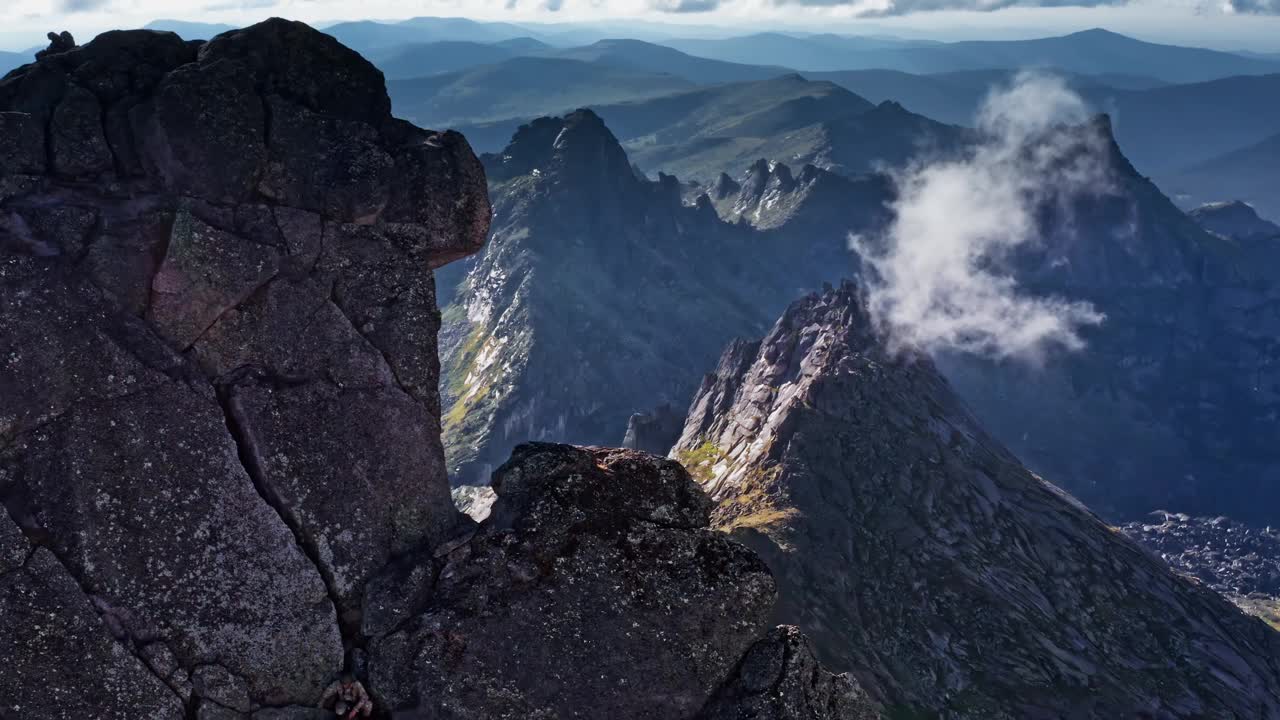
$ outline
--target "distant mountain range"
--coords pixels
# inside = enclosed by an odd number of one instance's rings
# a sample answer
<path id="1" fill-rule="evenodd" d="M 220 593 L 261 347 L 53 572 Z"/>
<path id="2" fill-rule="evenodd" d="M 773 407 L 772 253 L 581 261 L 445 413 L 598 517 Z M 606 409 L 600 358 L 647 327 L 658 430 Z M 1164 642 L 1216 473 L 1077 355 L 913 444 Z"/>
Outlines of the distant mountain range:
<path id="1" fill-rule="evenodd" d="M 603 117 L 639 167 L 648 172 L 664 172 L 707 184 L 725 170 L 735 172 L 761 158 L 781 159 L 798 167 L 807 163 L 845 173 L 863 173 L 882 164 L 896 165 L 938 143 L 921 142 L 929 137 L 948 141 L 963 129 L 936 122 L 892 102 L 876 104 L 831 82 L 812 82 L 794 73 L 765 80 L 697 87 L 670 94 L 615 103 L 578 103 L 592 108 Z M 474 147 L 484 151 L 497 151 L 507 144 L 516 128 L 532 118 L 520 117 L 460 126 Z M 427 123 L 434 107 L 427 102 L 412 106 L 405 98 L 416 92 L 423 98 L 435 91 L 430 78 L 393 82 L 389 84 L 397 111 Z M 636 94 L 655 86 L 654 76 L 629 76 L 637 85 L 608 84 L 606 66 L 589 64 L 593 87 L 581 87 L 581 98 L 606 92 Z M 546 109 L 561 101 L 542 92 L 530 103 Z M 472 75 L 456 80 L 460 87 L 482 84 Z M 520 87 L 511 92 L 530 92 Z"/>
<path id="2" fill-rule="evenodd" d="M 1161 177 L 1191 167 L 1253 144 L 1280 132 L 1280 74 L 1233 77 L 1200 83 L 1164 87 L 1141 91 L 1102 90 L 1085 92 L 1086 96 L 1096 108 L 1113 115 L 1118 140 L 1136 165 L 1145 173 Z"/>
<path id="3" fill-rule="evenodd" d="M 869 58 L 879 53 L 941 44 L 933 41 L 906 40 L 898 38 L 823 34 L 802 36 L 775 32 L 769 32 L 719 39 L 668 39 L 665 44 L 693 55 L 749 64 L 770 64 L 790 67 L 802 71 L 817 71 L 864 67 Z"/>
<path id="4" fill-rule="evenodd" d="M 574 60 L 651 73 L 674 75 L 699 84 L 709 84 L 769 78 L 790 72 L 787 68 L 740 64 L 692 56 L 662 45 L 636 40 L 602 40 L 585 46 L 558 48 L 528 36 L 494 43 L 467 41 L 445 41 L 399 45 L 371 50 L 368 57 L 391 79 L 420 77 L 497 63 L 520 56 Z"/>
<path id="5" fill-rule="evenodd" d="M 537 55 L 552 49 L 549 45 L 531 38 L 518 38 L 513 40 L 494 43 L 455 40 L 404 44 L 370 51 L 367 57 L 378 66 L 389 80 L 419 77 L 463 70 L 480 66 L 495 64 L 524 55 Z"/>
<path id="6" fill-rule="evenodd" d="M 614 65 L 547 57 L 520 57 L 497 63 L 439 75 L 389 81 L 388 87 L 396 114 L 422 126 L 435 127 L 458 127 L 473 123 L 559 112 L 582 106 L 661 96 L 692 88 L 695 83 L 674 75 L 654 73 Z"/>
<path id="7" fill-rule="evenodd" d="M 849 143 L 849 126 L 841 139 L 830 136 L 841 129 L 824 126 L 890 100 L 915 115 L 945 124 L 967 125 L 991 89 L 1009 84 L 1022 66 L 1058 73 L 1098 111 L 1112 115 L 1117 139 L 1139 171 L 1180 185 L 1170 189 L 1185 206 L 1246 196 L 1267 215 L 1265 162 L 1226 185 L 1196 179 L 1224 174 L 1199 166 L 1222 157 L 1223 168 L 1249 157 L 1248 147 L 1280 132 L 1280 63 L 1221 52 L 1146 43 L 1101 30 L 1039 40 L 939 44 L 899 40 L 770 34 L 708 41 L 671 40 L 671 46 L 709 54 L 716 48 L 728 48 L 716 59 L 698 58 L 665 46 L 637 40 L 605 40 L 579 47 L 556 47 L 528 35 L 501 40 L 429 42 L 383 47 L 369 52 L 392 81 L 389 87 L 397 113 L 423 126 L 461 128 L 479 151 L 503 148 L 517 126 L 539 116 L 590 106 L 604 116 L 640 166 L 703 181 L 750 163 L 757 156 L 859 170 L 864 166 L 821 154 L 821 148 Z M 784 51 L 807 47 L 818 56 L 857 59 L 856 53 L 880 53 L 880 68 L 794 73 L 786 68 L 814 64 L 798 54 L 788 66 Z M 488 39 L 525 28 L 484 26 L 481 33 Z M 858 97 L 842 99 L 832 92 L 837 85 Z M 1226 186 L 1234 190 L 1227 197 L 1205 193 Z M 750 42 L 760 43 L 761 52 L 748 53 Z"/>
<path id="8" fill-rule="evenodd" d="M 897 70 L 870 69 L 805 73 L 806 78 L 832 82 L 877 103 L 889 100 L 898 102 L 913 111 L 946 123 L 970 125 L 981 103 L 994 88 L 1009 85 L 1020 71 L 1013 70 L 976 70 L 926 75 L 918 75 Z M 1054 72 L 1056 76 L 1064 78 L 1071 89 L 1083 95 L 1104 95 L 1109 92 L 1129 90 L 1144 90 L 1167 85 L 1153 78 L 1115 74 L 1089 75 Z"/>
<path id="9" fill-rule="evenodd" d="M 775 34 L 708 41 L 670 41 L 671 45 L 690 53 L 725 60 L 783 65 L 804 71 L 888 69 L 920 74 L 930 74 L 968 70 L 1040 68 L 1090 75 L 1120 72 L 1172 82 L 1195 82 L 1234 75 L 1275 73 L 1280 65 L 1274 60 L 1203 49 L 1148 43 L 1097 28 L 1060 37 L 1013 41 L 970 41 L 951 43 L 928 43 L 828 36 L 799 38 Z"/>
<path id="10" fill-rule="evenodd" d="M 1168 85 L 1154 79 L 1123 75 L 1068 75 L 1064 75 L 1068 85 L 1099 111 L 1112 115 L 1117 139 L 1135 165 L 1144 172 L 1163 178 L 1172 177 L 1274 135 L 1280 130 L 1280 74 L 1231 77 L 1196 83 Z M 876 103 L 894 99 L 910 110 L 943 122 L 970 125 L 979 106 L 992 89 L 1010 83 L 1016 70 L 973 71 L 921 76 L 894 70 L 863 70 L 806 74 L 807 79 L 830 81 Z M 1264 186 L 1249 182 L 1231 184 L 1253 197 Z M 1199 201 L 1224 199 L 1210 196 Z"/>
<path id="11" fill-rule="evenodd" d="M 344 44 L 367 56 L 373 51 L 398 45 L 442 41 L 494 42 L 536 35 L 527 28 L 505 23 L 482 22 L 461 18 L 420 17 L 392 23 L 369 21 L 342 22 L 323 28 L 324 32 L 338 39 Z"/>
<path id="12" fill-rule="evenodd" d="M 964 130 L 912 113 L 892 101 L 876 105 L 831 83 L 809 81 L 792 75 L 760 82 L 718 86 L 653 100 L 597 107 L 598 112 L 614 127 L 638 166 L 647 170 L 667 172 L 688 180 L 709 181 L 723 171 L 746 167 L 760 157 L 775 159 L 798 166 L 808 163 L 847 174 L 860 174 L 885 166 L 898 166 L 923 151 L 938 147 L 952 147 Z"/>

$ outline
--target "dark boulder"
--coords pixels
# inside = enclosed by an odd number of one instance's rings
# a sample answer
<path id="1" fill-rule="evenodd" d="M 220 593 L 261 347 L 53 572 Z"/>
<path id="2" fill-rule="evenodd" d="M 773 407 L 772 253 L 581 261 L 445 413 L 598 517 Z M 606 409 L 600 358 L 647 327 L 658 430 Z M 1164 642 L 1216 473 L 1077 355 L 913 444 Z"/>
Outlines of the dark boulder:
<path id="1" fill-rule="evenodd" d="M 716 696 L 714 718 L 756 716 L 726 713 L 733 707 L 822 706 L 821 713 L 759 715 L 763 717 L 850 718 L 835 697 L 857 697 L 855 687 L 816 668 L 802 641 L 787 632 L 762 641 L 774 603 L 774 583 L 763 564 L 745 548 L 708 528 L 710 504 L 685 471 L 672 461 L 637 452 L 543 444 L 522 445 L 493 478 L 499 500 L 476 534 L 439 557 L 439 578 L 410 619 L 372 644 L 371 681 L 388 709 L 417 712 L 433 718 L 693 718 Z M 784 698 L 747 697 L 769 694 L 771 683 L 782 683 Z M 401 572 L 409 593 L 421 583 Z M 786 655 L 786 661 L 749 659 L 761 655 Z"/>

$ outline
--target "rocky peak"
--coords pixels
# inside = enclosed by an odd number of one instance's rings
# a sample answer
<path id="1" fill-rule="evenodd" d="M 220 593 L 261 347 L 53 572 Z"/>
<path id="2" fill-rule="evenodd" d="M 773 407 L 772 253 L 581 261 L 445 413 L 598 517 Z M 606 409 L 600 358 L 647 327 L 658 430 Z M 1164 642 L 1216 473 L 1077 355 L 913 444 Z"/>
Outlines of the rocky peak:
<path id="1" fill-rule="evenodd" d="M 886 352 L 854 286 L 846 285 L 796 302 L 761 342 L 732 344 L 696 396 L 683 434 L 673 453 L 717 502 L 712 523 L 762 553 L 780 583 L 780 618 L 806 629 L 827 665 L 852 672 L 873 697 L 902 713 L 939 713 L 956 718 L 1269 716 L 1280 712 L 1280 673 L 1275 664 L 1280 636 L 1207 588 L 1191 583 L 1027 469 L 984 432 L 925 356 Z"/>
<path id="2" fill-rule="evenodd" d="M 495 184 L 493 238 L 461 284 L 454 303 L 445 309 L 444 381 L 446 439 L 456 484 L 483 484 L 516 443 L 528 439 L 593 444 L 616 443 L 632 413 L 665 402 L 684 404 L 702 367 L 713 359 L 732 327 L 757 327 L 751 309 L 761 303 L 779 303 L 770 289 L 785 281 L 748 267 L 742 258 L 761 251 L 750 229 L 725 224 L 706 203 L 685 204 L 686 187 L 669 174 L 652 181 L 633 172 L 621 147 L 594 114 L 584 111 L 564 119 L 560 130 L 548 122 L 537 137 L 549 147 L 547 165 Z M 567 172 L 557 146 L 597 147 L 596 155 L 619 156 L 589 168 Z M 535 132 L 525 129 L 513 143 L 529 151 Z M 563 369 L 568 362 L 578 369 L 576 379 L 566 384 Z"/>
<path id="3" fill-rule="evenodd" d="M 741 191 L 741 185 L 732 179 L 727 173 L 721 172 L 711 189 L 710 196 L 717 201 L 723 200 Z"/>
<path id="4" fill-rule="evenodd" d="M 639 182 L 619 141 L 592 110 L 579 109 L 561 118 L 541 118 L 519 128 L 504 152 L 485 157 L 485 163 L 494 180 L 501 181 L 532 174 L 547 178 L 549 182 L 569 183 L 586 191 L 593 187 L 606 191 L 628 191 Z"/>
<path id="5" fill-rule="evenodd" d="M 563 118 L 542 117 L 520 126 L 503 152 L 495 154 L 487 154 L 482 157 L 490 181 L 502 181 L 531 173 L 535 169 L 546 167 L 552 157 L 554 141 L 559 135 L 564 126 Z"/>
<path id="6" fill-rule="evenodd" d="M 387 564 L 410 553 L 425 552 L 469 524 L 452 507 L 440 439 L 434 267 L 475 251 L 485 241 L 490 215 L 483 169 L 460 134 L 425 131 L 391 117 L 381 74 L 359 55 L 301 23 L 272 20 L 197 44 L 152 31 L 110 32 L 15 70 L 0 82 L 0 352 L 9 360 L 0 370 L 0 496 L 5 534 L 25 559 L 21 572 L 0 574 L 0 655 L 23 669 L 0 680 L 0 714 L 33 717 L 243 717 L 255 710 L 313 705 L 334 674 L 365 647 L 366 584 Z"/>

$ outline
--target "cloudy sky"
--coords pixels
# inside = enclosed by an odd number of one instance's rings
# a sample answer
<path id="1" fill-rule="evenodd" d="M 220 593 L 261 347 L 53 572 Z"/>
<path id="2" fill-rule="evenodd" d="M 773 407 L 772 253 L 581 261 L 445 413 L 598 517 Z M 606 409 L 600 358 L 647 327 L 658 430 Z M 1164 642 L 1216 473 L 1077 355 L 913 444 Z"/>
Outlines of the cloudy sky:
<path id="1" fill-rule="evenodd" d="M 1218 48 L 1280 52 L 1280 0 L 362 0 L 0 0 L 0 49 L 19 50 L 42 44 L 45 31 L 68 29 L 84 39 L 102 30 L 119 27 L 138 27 L 158 18 L 242 24 L 277 15 L 319 24 L 348 19 L 400 19 L 422 15 L 457 16 L 518 22 L 586 22 L 625 21 L 637 29 L 636 19 L 684 25 L 684 34 L 711 34 L 710 25 L 737 30 L 786 28 L 854 33 L 883 33 L 951 39 L 1030 37 L 1101 27 L 1149 40 Z"/>

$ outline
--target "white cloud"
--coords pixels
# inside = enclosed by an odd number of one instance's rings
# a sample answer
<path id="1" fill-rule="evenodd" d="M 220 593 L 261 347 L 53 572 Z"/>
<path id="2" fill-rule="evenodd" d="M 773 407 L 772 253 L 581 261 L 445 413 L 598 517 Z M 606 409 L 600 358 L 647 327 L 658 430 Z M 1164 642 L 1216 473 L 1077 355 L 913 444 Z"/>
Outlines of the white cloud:
<path id="1" fill-rule="evenodd" d="M 1011 86 L 990 95 L 976 122 L 983 139 L 961 157 L 917 164 L 899 174 L 895 221 L 880 244 L 851 239 L 872 271 L 868 281 L 870 310 L 895 343 L 922 347 L 929 350 L 949 349 L 1003 358 L 1012 357 L 1037 360 L 1053 348 L 1082 349 L 1081 328 L 1102 322 L 1103 316 L 1087 303 L 1033 294 L 1020 287 L 1006 262 L 1012 254 L 1040 242 L 1035 211 L 1049 202 L 1068 212 L 1071 198 L 1104 190 L 1111 184 L 1107 165 L 1103 161 L 1108 140 L 1090 124 L 1087 105 L 1057 78 L 1023 74 Z"/>

